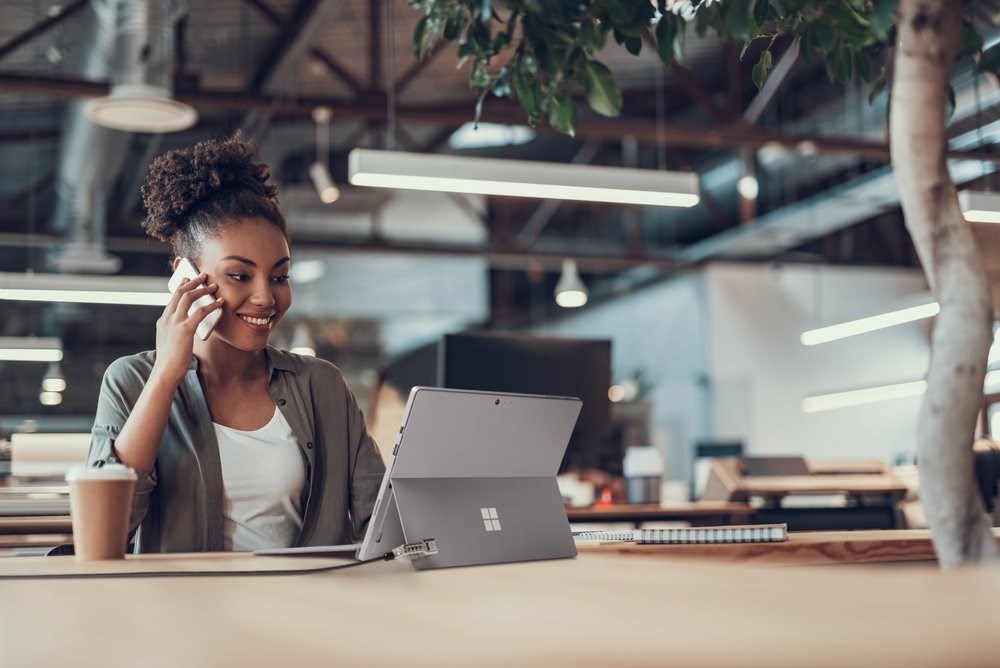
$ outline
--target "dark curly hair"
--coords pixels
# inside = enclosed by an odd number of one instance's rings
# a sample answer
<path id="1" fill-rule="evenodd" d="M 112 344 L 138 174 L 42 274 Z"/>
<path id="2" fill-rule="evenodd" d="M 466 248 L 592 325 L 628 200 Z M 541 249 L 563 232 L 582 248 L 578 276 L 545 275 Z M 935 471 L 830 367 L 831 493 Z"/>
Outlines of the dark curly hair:
<path id="1" fill-rule="evenodd" d="M 141 191 L 143 203 L 147 215 L 141 225 L 150 236 L 170 243 L 177 256 L 197 258 L 204 240 L 217 234 L 222 225 L 235 219 L 262 218 L 276 226 L 287 237 L 287 223 L 277 201 L 277 187 L 269 182 L 269 167 L 264 163 L 255 162 L 256 145 L 251 140 L 242 140 L 239 131 L 230 138 L 205 140 L 187 149 L 170 151 L 153 160 Z"/>

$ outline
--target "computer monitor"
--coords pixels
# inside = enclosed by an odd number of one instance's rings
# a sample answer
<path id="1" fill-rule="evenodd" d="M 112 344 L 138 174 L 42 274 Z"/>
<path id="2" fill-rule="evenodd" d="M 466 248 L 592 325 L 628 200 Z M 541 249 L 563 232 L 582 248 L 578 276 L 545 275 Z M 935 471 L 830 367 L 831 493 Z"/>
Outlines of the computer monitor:
<path id="1" fill-rule="evenodd" d="M 577 468 L 596 468 L 617 474 L 621 474 L 622 454 L 618 446 L 609 439 L 610 423 L 610 409 L 608 390 L 611 383 L 611 342 L 607 340 L 552 337 L 518 333 L 505 333 L 476 331 L 445 335 L 440 340 L 437 351 L 437 385 L 441 387 L 474 390 L 580 397 L 582 408 L 560 469 Z"/>

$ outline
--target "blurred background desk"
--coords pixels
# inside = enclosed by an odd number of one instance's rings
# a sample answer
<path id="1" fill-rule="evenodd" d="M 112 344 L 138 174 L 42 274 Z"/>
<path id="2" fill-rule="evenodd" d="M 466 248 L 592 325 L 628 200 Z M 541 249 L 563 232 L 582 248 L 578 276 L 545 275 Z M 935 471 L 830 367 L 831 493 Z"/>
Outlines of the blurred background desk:
<path id="1" fill-rule="evenodd" d="M 865 567 L 792 569 L 697 563 L 586 553 L 575 559 L 414 572 L 407 563 L 378 563 L 345 571 L 278 577 L 205 577 L 0 581 L 0 664 L 7 668 L 34 666 L 142 666 L 377 665 L 440 666 L 496 665 L 863 666 L 872 665 L 951 666 L 996 664 L 995 632 L 1000 625 L 1000 569 L 948 571 L 923 566 L 890 571 Z M 0 574 L 111 569 L 170 570 L 290 568 L 328 563 L 314 558 L 266 558 L 236 555 L 134 557 L 117 564 L 77 565 L 71 557 L 0 559 Z"/>
<path id="2" fill-rule="evenodd" d="M 0 556 L 7 556 L 42 553 L 56 545 L 72 542 L 68 489 L 64 482 L 55 480 L 28 481 L 7 477 L 0 480 Z"/>
<path id="3" fill-rule="evenodd" d="M 787 541 L 770 543 L 651 545 L 628 543 L 582 546 L 578 548 L 582 554 L 624 554 L 664 559 L 689 559 L 773 565 L 817 565 L 919 562 L 937 563 L 929 529 L 908 529 L 903 530 L 804 532 L 791 532 Z M 1000 543 L 1000 527 L 993 530 L 996 538 Z"/>
<path id="4" fill-rule="evenodd" d="M 695 526 L 705 526 L 748 523 L 754 509 L 746 503 L 712 502 L 689 502 L 691 503 L 651 504 L 617 504 L 611 505 L 567 508 L 567 515 L 571 523 L 595 523 L 630 522 L 637 526 L 645 522 L 683 522 Z"/>

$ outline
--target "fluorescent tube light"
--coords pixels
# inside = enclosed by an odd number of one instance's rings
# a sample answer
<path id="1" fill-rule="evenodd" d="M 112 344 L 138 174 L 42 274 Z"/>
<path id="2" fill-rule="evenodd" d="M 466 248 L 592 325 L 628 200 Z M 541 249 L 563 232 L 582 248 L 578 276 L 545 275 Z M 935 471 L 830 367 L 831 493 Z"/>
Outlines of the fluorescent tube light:
<path id="1" fill-rule="evenodd" d="M 698 177 L 692 173 L 614 167 L 396 152 L 354 148 L 349 155 L 349 180 L 353 185 L 491 195 L 527 197 L 680 207 L 691 207 L 699 202 Z"/>
<path id="2" fill-rule="evenodd" d="M 802 410 L 808 413 L 824 411 L 913 396 L 917 396 L 925 392 L 927 387 L 926 380 L 915 381 L 814 396 L 806 397 L 802 402 Z"/>
<path id="3" fill-rule="evenodd" d="M 166 278 L 135 276 L 93 276 L 89 275 L 0 273 L 0 300 L 105 304 L 148 306 L 165 306 L 170 297 L 166 287 Z"/>
<path id="4" fill-rule="evenodd" d="M 60 339 L 55 337 L 0 337 L 0 361 L 53 362 L 60 362 L 63 356 Z"/>
<path id="5" fill-rule="evenodd" d="M 934 316 L 939 313 L 940 309 L 938 302 L 930 303 L 901 309 L 877 315 L 806 331 L 800 335 L 800 340 L 803 345 L 812 346 L 837 340 Z"/>
<path id="6" fill-rule="evenodd" d="M 965 219 L 970 222 L 985 223 L 1000 223 L 1000 193 L 964 190 L 958 193 L 959 203 Z"/>

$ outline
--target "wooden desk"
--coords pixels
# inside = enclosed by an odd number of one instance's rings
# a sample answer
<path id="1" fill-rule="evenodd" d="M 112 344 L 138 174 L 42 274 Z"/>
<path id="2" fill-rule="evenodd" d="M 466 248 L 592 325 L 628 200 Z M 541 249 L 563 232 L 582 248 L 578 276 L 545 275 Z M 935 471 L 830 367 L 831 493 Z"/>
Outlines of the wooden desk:
<path id="1" fill-rule="evenodd" d="M 578 547 L 581 553 L 625 554 L 673 560 L 684 559 L 747 563 L 766 565 L 818 565 L 902 562 L 935 562 L 936 558 L 929 530 L 914 529 L 906 530 L 792 532 L 786 542 L 765 543 L 665 545 L 641 545 L 630 543 L 584 546 Z M 993 532 L 1000 544 L 1000 527 Z"/>
<path id="2" fill-rule="evenodd" d="M 643 522 L 654 521 L 671 521 L 686 522 L 694 526 L 702 526 L 745 523 L 747 517 L 755 511 L 750 505 L 742 503 L 716 502 L 697 502 L 693 503 L 674 503 L 661 505 L 651 504 L 626 504 L 580 508 L 566 508 L 569 521 L 574 523 L 591 522 L 631 522 L 637 525 Z"/>
<path id="3" fill-rule="evenodd" d="M 918 566 L 905 569 L 838 568 L 782 569 L 641 559 L 629 556 L 584 554 L 576 559 L 418 572 L 403 563 L 381 563 L 350 570 L 302 576 L 0 582 L 0 664 L 6 668 L 34 666 L 166 666 L 405 665 L 409 666 L 608 665 L 739 666 L 974 666 L 997 665 L 996 629 L 1000 627 L 1000 568 L 943 572 Z M 199 558 L 138 557 L 110 567 L 171 569 L 279 567 L 321 564 L 322 560 L 208 556 Z M 69 557 L 0 560 L 0 573 L 65 571 L 81 568 Z"/>
<path id="4" fill-rule="evenodd" d="M 11 556 L 17 549 L 28 548 L 36 551 L 72 542 L 68 487 L 64 482 L 51 480 L 37 481 L 24 481 L 7 477 L 0 481 L 0 556 Z"/>

